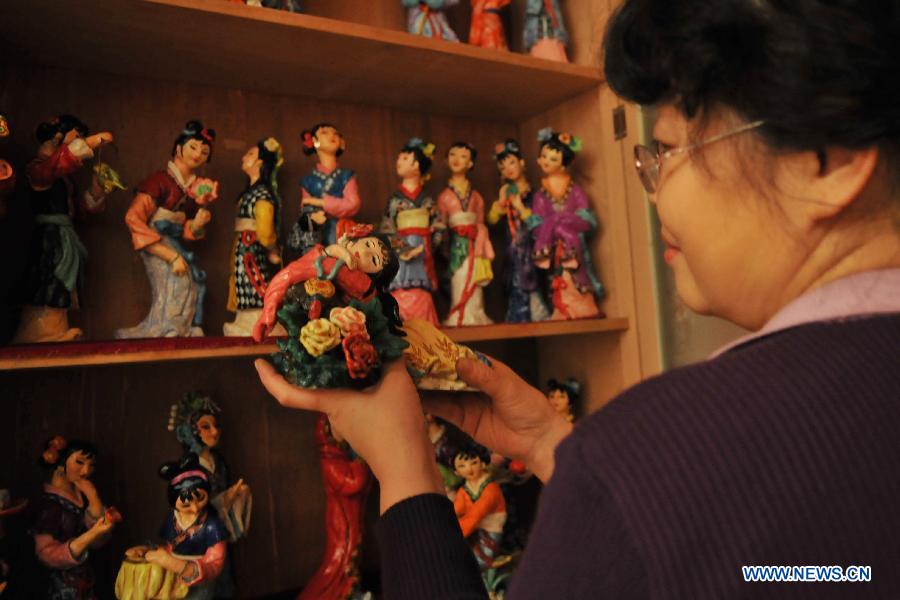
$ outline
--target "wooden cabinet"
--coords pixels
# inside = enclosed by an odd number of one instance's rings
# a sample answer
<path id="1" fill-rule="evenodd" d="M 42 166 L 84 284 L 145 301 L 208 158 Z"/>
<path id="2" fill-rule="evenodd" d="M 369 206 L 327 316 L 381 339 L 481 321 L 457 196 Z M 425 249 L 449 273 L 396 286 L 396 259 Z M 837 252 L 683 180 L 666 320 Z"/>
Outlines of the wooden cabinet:
<path id="1" fill-rule="evenodd" d="M 602 304 L 608 319 L 455 329 L 450 335 L 508 362 L 537 386 L 551 376 L 575 376 L 585 382 L 589 411 L 598 408 L 619 391 L 660 369 L 646 202 L 631 167 L 631 147 L 640 132 L 635 108 L 624 106 L 625 138 L 616 141 L 612 113 L 621 104 L 604 84 L 597 54 L 611 3 L 606 0 L 570 1 L 564 8 L 572 37 L 573 64 L 550 63 L 527 56 L 419 38 L 404 32 L 405 11 L 396 0 L 307 0 L 308 14 L 298 15 L 215 0 L 5 0 L 0 6 L 4 32 L 0 44 L 0 109 L 10 117 L 13 133 L 0 152 L 20 169 L 34 153 L 33 125 L 57 113 L 75 113 L 94 129 L 114 132 L 117 146 L 103 150 L 103 158 L 119 171 L 130 188 L 166 164 L 173 140 L 186 121 L 197 117 L 219 134 L 206 174 L 222 182 L 208 238 L 195 247 L 209 276 L 205 323 L 206 335 L 217 336 L 226 317 L 226 289 L 234 203 L 244 184 L 239 159 L 262 136 L 275 135 L 285 146 L 286 162 L 279 177 L 286 225 L 295 221 L 299 208 L 298 179 L 314 165 L 301 151 L 299 131 L 321 121 L 334 122 L 345 134 L 348 146 L 340 164 L 356 170 L 363 204 L 360 219 L 376 222 L 395 183 L 394 160 L 402 144 L 414 134 L 437 143 L 438 155 L 429 185 L 435 195 L 448 177 L 441 156 L 457 138 L 472 142 L 480 151 L 472 181 L 489 201 L 500 185 L 490 154 L 495 143 L 511 136 L 523 142 L 531 181 L 538 180 L 536 131 L 548 125 L 582 136 L 585 146 L 572 171 L 591 197 L 601 224 L 593 239 L 593 257 L 609 294 Z M 69 315 L 91 341 L 79 344 L 0 348 L 0 453 L 0 485 L 24 494 L 37 488 L 40 477 L 33 466 L 44 439 L 56 434 L 93 439 L 101 449 L 98 485 L 108 501 L 121 507 L 126 520 L 105 554 L 111 566 L 123 546 L 143 540 L 155 530 L 165 510 L 164 483 L 153 475 L 159 463 L 178 456 L 179 445 L 165 427 L 169 405 L 190 389 L 208 389 L 224 407 L 224 456 L 256 492 L 255 514 L 249 538 L 237 546 L 235 562 L 243 595 L 251 597 L 299 587 L 318 565 L 324 541 L 321 529 L 323 501 L 313 440 L 314 416 L 283 410 L 260 388 L 249 358 L 274 349 L 233 339 L 108 342 L 115 328 L 137 324 L 149 306 L 149 284 L 123 222 L 131 191 L 111 194 L 105 213 L 85 219 L 77 227 L 90 253 L 81 308 Z M 13 285 L 21 275 L 29 232 L 27 198 L 21 193 L 10 199 L 9 215 L 0 223 L 5 338 L 14 326 Z M 500 277 L 487 289 L 488 314 L 501 320 L 505 303 Z M 520 48 L 522 0 L 515 1 L 510 17 L 512 48 Z M 468 6 L 450 12 L 451 22 L 464 39 Z M 363 569 L 378 563 L 371 537 L 364 548 Z M 495 248 L 503 249 L 502 233 L 496 231 Z"/>

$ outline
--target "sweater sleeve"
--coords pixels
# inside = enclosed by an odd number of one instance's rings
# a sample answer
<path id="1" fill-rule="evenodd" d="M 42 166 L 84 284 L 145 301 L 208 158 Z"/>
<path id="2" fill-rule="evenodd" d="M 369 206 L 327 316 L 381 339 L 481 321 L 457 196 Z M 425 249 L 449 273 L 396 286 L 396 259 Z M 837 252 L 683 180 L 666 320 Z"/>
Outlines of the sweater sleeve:
<path id="1" fill-rule="evenodd" d="M 463 538 L 450 501 L 440 494 L 422 494 L 397 503 L 384 513 L 376 526 L 382 561 L 382 573 L 385 597 L 394 600 L 416 599 L 445 600 L 486 600 L 487 596 L 474 555 Z"/>
<path id="2" fill-rule="evenodd" d="M 592 457 L 586 455 L 575 436 L 571 436 L 556 449 L 556 471 L 541 495 L 538 515 L 523 557 L 514 574 L 507 598 L 513 600 L 548 598 L 644 599 L 649 597 L 647 573 L 630 533 L 618 509 L 613 495 L 606 485 L 592 477 L 588 465 L 593 464 Z"/>

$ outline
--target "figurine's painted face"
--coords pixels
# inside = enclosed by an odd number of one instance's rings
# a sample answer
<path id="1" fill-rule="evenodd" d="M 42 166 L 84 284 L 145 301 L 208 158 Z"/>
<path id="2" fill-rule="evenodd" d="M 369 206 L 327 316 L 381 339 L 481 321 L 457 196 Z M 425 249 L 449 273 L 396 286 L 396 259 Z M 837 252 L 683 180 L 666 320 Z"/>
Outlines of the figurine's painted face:
<path id="1" fill-rule="evenodd" d="M 401 152 L 398 156 L 396 164 L 396 169 L 398 177 L 403 178 L 419 176 L 421 174 L 419 165 L 414 152 Z"/>
<path id="2" fill-rule="evenodd" d="M 86 456 L 82 451 L 75 451 L 66 459 L 65 466 L 65 477 L 71 483 L 90 478 L 93 473 L 95 465 L 95 461 L 93 457 Z"/>
<path id="3" fill-rule="evenodd" d="M 452 173 L 456 175 L 467 173 L 474 165 L 472 160 L 471 153 L 467 148 L 461 147 L 454 147 L 449 150 L 447 159 L 448 165 Z"/>
<path id="4" fill-rule="evenodd" d="M 181 159 L 191 170 L 199 168 L 208 161 L 211 149 L 209 145 L 200 140 L 194 139 L 190 139 L 176 149 L 176 157 Z"/>
<path id="5" fill-rule="evenodd" d="M 508 154 L 504 159 L 498 162 L 498 169 L 502 177 L 507 180 L 514 181 L 518 179 L 524 171 L 525 164 L 523 160 L 512 154 Z"/>
<path id="6" fill-rule="evenodd" d="M 206 509 L 208 502 L 208 495 L 204 489 L 196 489 L 188 495 L 187 499 L 181 496 L 176 499 L 175 510 L 184 517 L 197 517 Z"/>
<path id="7" fill-rule="evenodd" d="M 259 147 L 255 145 L 249 149 L 242 158 L 241 168 L 246 174 L 251 175 L 258 174 L 262 163 L 259 157 Z"/>
<path id="8" fill-rule="evenodd" d="M 8 121 L 5 115 L 0 114 L 0 138 L 8 137 L 10 133 Z"/>
<path id="9" fill-rule="evenodd" d="M 484 474 L 486 469 L 486 465 L 479 456 L 465 457 L 458 455 L 454 460 L 454 470 L 457 475 L 468 481 L 476 480 Z"/>
<path id="10" fill-rule="evenodd" d="M 197 431 L 201 441 L 207 448 L 214 448 L 218 445 L 221 433 L 215 416 L 206 414 L 198 418 L 196 424 Z"/>
<path id="11" fill-rule="evenodd" d="M 315 134 L 314 139 L 315 147 L 318 152 L 322 152 L 328 154 L 337 154 L 337 151 L 345 149 L 345 143 L 344 139 L 340 133 L 336 128 L 330 126 L 326 126 L 318 129 Z"/>
<path id="12" fill-rule="evenodd" d="M 556 150 L 545 144 L 541 149 L 540 155 L 537 161 L 540 167 L 545 175 L 553 175 L 565 171 L 565 167 L 563 164 L 563 152 Z"/>
<path id="13" fill-rule="evenodd" d="M 568 414 L 570 405 L 568 393 L 563 390 L 556 389 L 549 392 L 548 399 L 551 405 L 556 412 L 563 415 Z"/>
<path id="14" fill-rule="evenodd" d="M 357 268 L 365 273 L 372 274 L 378 273 L 382 271 L 387 260 L 386 251 L 380 239 L 373 237 L 368 237 L 350 241 L 347 247 L 350 253 L 356 257 L 357 261 Z"/>

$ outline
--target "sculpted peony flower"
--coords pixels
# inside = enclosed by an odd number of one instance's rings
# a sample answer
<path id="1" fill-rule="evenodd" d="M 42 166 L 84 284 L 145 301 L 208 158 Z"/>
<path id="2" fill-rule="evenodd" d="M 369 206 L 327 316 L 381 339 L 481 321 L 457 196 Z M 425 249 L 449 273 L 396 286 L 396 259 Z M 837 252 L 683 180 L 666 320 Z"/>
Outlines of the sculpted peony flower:
<path id="1" fill-rule="evenodd" d="M 300 336 L 300 341 L 309 354 L 316 358 L 340 344 L 341 340 L 340 330 L 336 326 L 326 319 L 319 318 L 310 321 L 301 329 Z"/>
<path id="2" fill-rule="evenodd" d="M 378 366 L 379 362 L 377 352 L 366 334 L 355 333 L 343 339 L 342 344 L 349 374 L 351 378 L 358 379 L 364 379 L 370 372 L 372 368 Z"/>
<path id="3" fill-rule="evenodd" d="M 194 199 L 198 205 L 203 206 L 209 205 L 218 199 L 218 190 L 219 184 L 218 182 L 208 178 L 197 177 L 189 187 L 187 191 L 188 195 Z"/>
<path id="4" fill-rule="evenodd" d="M 304 286 L 306 293 L 310 296 L 319 296 L 326 299 L 334 296 L 335 290 L 334 285 L 329 280 L 315 279 L 310 279 L 304 282 Z"/>
<path id="5" fill-rule="evenodd" d="M 343 336 L 347 337 L 354 333 L 363 333 L 368 339 L 368 334 L 366 330 L 366 318 L 364 313 L 352 307 L 348 306 L 343 308 L 333 308 L 329 315 L 330 322 L 339 327 Z"/>

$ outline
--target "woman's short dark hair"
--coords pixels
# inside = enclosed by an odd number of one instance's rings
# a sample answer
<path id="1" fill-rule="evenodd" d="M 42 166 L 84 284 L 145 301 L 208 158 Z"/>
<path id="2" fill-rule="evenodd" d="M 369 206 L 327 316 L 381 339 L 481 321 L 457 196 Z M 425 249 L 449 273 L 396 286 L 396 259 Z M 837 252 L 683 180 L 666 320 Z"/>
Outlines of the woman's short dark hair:
<path id="1" fill-rule="evenodd" d="M 432 160 L 425 154 L 422 143 L 415 145 L 411 143 L 408 143 L 401 148 L 400 153 L 412 153 L 419 165 L 420 176 L 428 173 L 432 165 Z"/>
<path id="2" fill-rule="evenodd" d="M 316 124 L 309 129 L 301 132 L 301 139 L 312 138 L 316 138 L 319 130 L 325 128 L 331 128 L 338 132 L 338 135 L 343 138 L 343 136 L 334 124 L 326 122 L 322 122 Z M 308 146 L 304 144 L 303 151 L 305 155 L 312 155 L 316 153 L 316 148 L 312 145 Z M 340 157 L 344 152 L 343 146 L 336 151 L 336 156 Z"/>
<path id="3" fill-rule="evenodd" d="M 181 499 L 185 501 L 200 497 L 201 489 L 209 497 L 211 490 L 208 476 L 195 455 L 189 455 L 180 461 L 164 463 L 159 470 L 159 475 L 168 482 L 167 489 L 167 498 L 170 506 L 175 507 L 177 500 Z"/>
<path id="4" fill-rule="evenodd" d="M 207 162 L 211 162 L 213 150 L 213 143 L 216 137 L 215 130 L 207 128 L 198 120 L 190 120 L 185 126 L 174 142 L 171 155 L 174 157 L 178 148 L 182 146 L 187 142 L 191 140 L 197 140 L 208 146 L 210 150 L 209 156 Z"/>
<path id="5" fill-rule="evenodd" d="M 896 168 L 900 151 L 900 105 L 893 87 L 900 78 L 900 2 L 872 0 L 626 0 L 610 19 L 604 43 L 606 78 L 611 87 L 619 96 L 644 105 L 673 101 L 687 118 L 711 114 L 718 109 L 730 110 L 747 121 L 764 120 L 765 124 L 759 131 L 770 146 L 787 150 L 820 151 L 831 145 L 854 149 L 879 146 Z"/>

